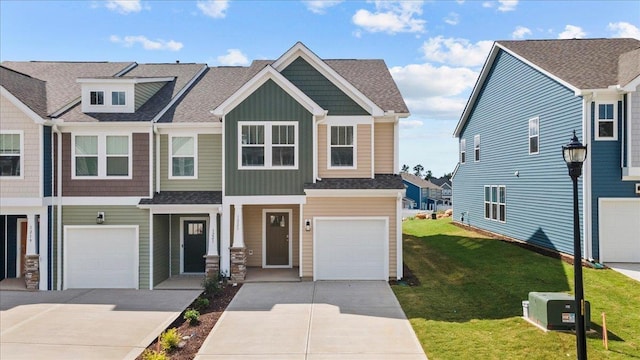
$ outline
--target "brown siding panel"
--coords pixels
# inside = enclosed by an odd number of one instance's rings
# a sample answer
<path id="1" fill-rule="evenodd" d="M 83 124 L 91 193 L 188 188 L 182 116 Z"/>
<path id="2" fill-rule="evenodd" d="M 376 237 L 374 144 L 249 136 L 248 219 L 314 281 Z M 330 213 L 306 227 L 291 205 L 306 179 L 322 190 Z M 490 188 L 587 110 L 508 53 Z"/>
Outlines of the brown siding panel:
<path id="1" fill-rule="evenodd" d="M 394 123 L 376 123 L 374 126 L 374 162 L 375 160 L 374 171 L 377 174 L 391 174 L 396 173 L 394 166 Z"/>

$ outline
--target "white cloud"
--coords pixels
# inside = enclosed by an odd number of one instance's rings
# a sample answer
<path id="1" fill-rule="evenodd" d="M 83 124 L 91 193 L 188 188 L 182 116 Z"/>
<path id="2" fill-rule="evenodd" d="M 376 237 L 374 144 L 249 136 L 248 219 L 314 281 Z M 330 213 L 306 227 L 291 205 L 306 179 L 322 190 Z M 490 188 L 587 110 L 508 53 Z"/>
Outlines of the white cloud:
<path id="1" fill-rule="evenodd" d="M 417 33 L 424 32 L 425 20 L 415 17 L 422 15 L 422 9 L 423 1 L 386 1 L 374 0 L 375 8 L 374 13 L 364 9 L 359 10 L 353 15 L 352 20 L 354 24 L 363 28 L 369 32 L 385 32 L 391 34 L 402 32 Z"/>
<path id="2" fill-rule="evenodd" d="M 423 121 L 419 120 L 401 119 L 400 120 L 399 124 L 401 129 L 413 129 L 422 127 L 424 125 Z"/>
<path id="3" fill-rule="evenodd" d="M 459 22 L 459 14 L 458 14 L 454 12 L 450 12 L 447 17 L 444 18 L 445 23 L 449 24 L 450 25 L 457 25 Z"/>
<path id="4" fill-rule="evenodd" d="M 456 66 L 481 66 L 484 62 L 492 46 L 493 41 L 480 41 L 474 44 L 465 39 L 453 38 L 446 38 L 439 36 L 426 40 L 421 48 L 426 59 L 429 60 Z"/>
<path id="5" fill-rule="evenodd" d="M 498 0 L 499 4 L 498 10 L 502 12 L 506 12 L 513 11 L 515 10 L 518 4 L 518 0 Z"/>
<path id="6" fill-rule="evenodd" d="M 220 18 L 224 18 L 226 15 L 226 11 L 229 6 L 229 0 L 202 0 L 197 2 L 197 7 L 201 10 L 203 14 L 207 16 L 215 19 Z"/>
<path id="7" fill-rule="evenodd" d="M 586 32 L 583 31 L 581 27 L 576 26 L 572 25 L 566 25 L 565 27 L 565 31 L 561 32 L 558 36 L 558 39 L 574 39 L 574 38 L 578 39 L 582 38 L 586 36 Z"/>
<path id="8" fill-rule="evenodd" d="M 245 55 L 238 49 L 228 49 L 226 55 L 217 56 L 217 60 L 220 65 L 227 66 L 239 66 L 248 65 L 249 61 L 246 55 Z"/>
<path id="9" fill-rule="evenodd" d="M 522 26 L 517 26 L 515 30 L 513 31 L 512 36 L 513 39 L 523 39 L 526 35 L 530 35 L 533 33 L 532 32 L 529 28 Z"/>
<path id="10" fill-rule="evenodd" d="M 608 30 L 612 32 L 612 36 L 618 38 L 631 38 L 640 39 L 640 29 L 632 24 L 625 22 L 618 22 L 616 23 L 609 23 Z"/>
<path id="11" fill-rule="evenodd" d="M 319 14 L 324 14 L 328 8 L 335 6 L 344 1 L 342 0 L 311 0 L 309 1 L 303 1 L 306 5 L 308 10 L 314 13 Z"/>
<path id="12" fill-rule="evenodd" d="M 123 38 L 118 37 L 120 36 L 113 35 L 109 38 L 111 42 L 121 44 L 127 47 L 132 47 L 136 44 L 140 44 L 146 50 L 160 50 L 179 51 L 183 47 L 183 43 L 172 40 L 167 41 L 160 39 L 155 40 L 151 40 L 146 37 L 141 35 L 135 36 L 126 36 Z"/>
<path id="13" fill-rule="evenodd" d="M 124 14 L 135 12 L 139 12 L 142 10 L 142 6 L 140 0 L 108 0 L 105 5 L 108 9 L 114 11 Z"/>
<path id="14" fill-rule="evenodd" d="M 486 1 L 482 3 L 482 7 L 487 8 L 492 8 L 494 5 L 494 3 L 490 1 Z"/>

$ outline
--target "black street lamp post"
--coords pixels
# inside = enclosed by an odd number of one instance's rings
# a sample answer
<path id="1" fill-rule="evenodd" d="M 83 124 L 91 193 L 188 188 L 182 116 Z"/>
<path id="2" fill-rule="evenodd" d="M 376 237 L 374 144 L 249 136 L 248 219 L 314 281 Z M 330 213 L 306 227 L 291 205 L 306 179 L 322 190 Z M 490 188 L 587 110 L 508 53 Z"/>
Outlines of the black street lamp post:
<path id="1" fill-rule="evenodd" d="M 573 183 L 573 199 L 574 221 L 574 274 L 575 296 L 575 315 L 576 333 L 577 355 L 578 360 L 587 360 L 585 317 L 585 307 L 583 285 L 581 248 L 579 215 L 578 208 L 578 196 L 577 181 L 582 173 L 582 167 L 587 155 L 587 146 L 582 144 L 578 139 L 574 130 L 573 137 L 567 145 L 562 147 L 563 155 L 564 159 L 567 164 L 568 170 Z"/>

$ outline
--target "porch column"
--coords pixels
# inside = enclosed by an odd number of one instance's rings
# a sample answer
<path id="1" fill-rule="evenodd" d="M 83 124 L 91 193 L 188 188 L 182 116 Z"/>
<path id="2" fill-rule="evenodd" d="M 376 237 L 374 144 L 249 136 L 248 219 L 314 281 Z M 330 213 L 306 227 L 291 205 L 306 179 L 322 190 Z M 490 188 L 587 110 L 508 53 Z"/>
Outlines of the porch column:
<path id="1" fill-rule="evenodd" d="M 246 276 L 246 258 L 243 228 L 243 211 L 242 204 L 235 204 L 234 226 L 234 230 L 233 243 L 230 249 L 231 265 L 231 281 L 235 283 L 244 281 Z"/>
<path id="2" fill-rule="evenodd" d="M 220 257 L 218 251 L 217 224 L 217 213 L 211 212 L 209 214 L 209 225 L 208 248 L 207 254 L 205 256 L 205 269 L 206 277 L 209 278 L 217 279 L 219 273 L 220 267 Z"/>
<path id="3" fill-rule="evenodd" d="M 37 253 L 35 227 L 37 226 L 35 213 L 31 213 L 27 215 L 27 239 L 25 257 L 23 262 L 24 276 L 27 289 L 34 290 L 39 289 L 40 276 L 39 269 L 39 256 Z"/>

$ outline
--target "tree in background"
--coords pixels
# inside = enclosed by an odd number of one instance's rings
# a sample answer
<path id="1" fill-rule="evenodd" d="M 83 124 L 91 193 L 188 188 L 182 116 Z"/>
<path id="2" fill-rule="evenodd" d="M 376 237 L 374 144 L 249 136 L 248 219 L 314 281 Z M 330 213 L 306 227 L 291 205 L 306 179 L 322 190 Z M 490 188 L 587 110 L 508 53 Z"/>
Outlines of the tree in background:
<path id="1" fill-rule="evenodd" d="M 403 164 L 401 169 L 401 173 L 408 173 L 410 169 L 409 165 Z"/>
<path id="2" fill-rule="evenodd" d="M 447 180 L 451 180 L 452 176 L 452 175 L 451 171 L 450 173 L 443 174 L 445 175 L 443 177 L 447 179 Z"/>
<path id="3" fill-rule="evenodd" d="M 421 177 L 422 177 L 422 172 L 424 169 L 424 167 L 420 164 L 417 165 L 413 167 L 414 175 Z"/>
<path id="4" fill-rule="evenodd" d="M 432 172 L 431 170 L 427 170 L 426 174 L 424 178 L 426 180 L 430 180 L 433 176 Z"/>

